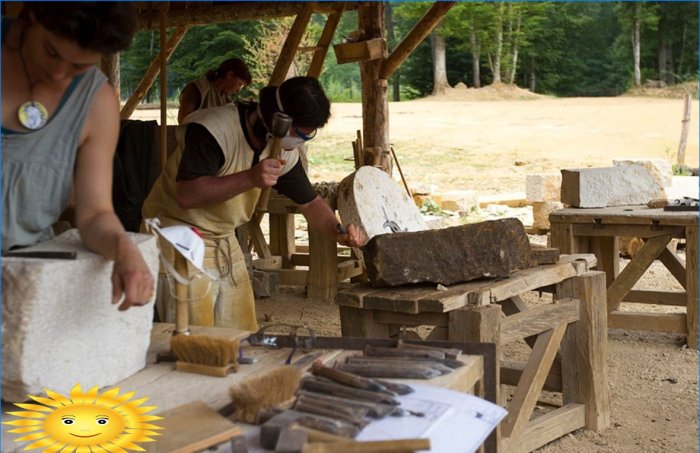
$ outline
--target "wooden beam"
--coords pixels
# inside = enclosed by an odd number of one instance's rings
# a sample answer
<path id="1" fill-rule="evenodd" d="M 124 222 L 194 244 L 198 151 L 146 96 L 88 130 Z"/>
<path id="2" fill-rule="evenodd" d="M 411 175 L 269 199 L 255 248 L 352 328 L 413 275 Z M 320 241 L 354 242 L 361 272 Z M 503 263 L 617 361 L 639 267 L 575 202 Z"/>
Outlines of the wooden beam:
<path id="1" fill-rule="evenodd" d="M 120 114 L 121 119 L 128 119 L 131 115 L 136 107 L 141 101 L 149 89 L 160 72 L 160 59 L 158 54 L 151 62 L 141 81 L 129 99 L 122 108 Z M 178 27 L 173 30 L 170 35 L 165 46 L 166 54 L 166 60 L 168 60 L 184 36 L 189 27 Z"/>
<path id="2" fill-rule="evenodd" d="M 636 330 L 687 333 L 687 316 L 683 313 L 626 312 L 618 311 L 613 311 L 608 313 L 608 327 L 629 330 Z"/>
<path id="3" fill-rule="evenodd" d="M 120 57 L 119 53 L 115 53 L 102 57 L 100 64 L 100 69 L 104 72 L 115 91 L 119 100 L 120 98 Z"/>
<path id="4" fill-rule="evenodd" d="M 686 232 L 686 279 L 687 301 L 686 311 L 687 315 L 687 343 L 689 348 L 694 349 L 698 349 L 698 301 L 699 294 L 698 281 L 698 226 L 693 227 L 687 227 Z"/>
<path id="5" fill-rule="evenodd" d="M 554 328 L 561 322 L 571 323 L 579 320 L 579 302 L 575 299 L 563 299 L 554 304 L 540 305 L 523 312 L 506 317 L 501 323 L 500 344 L 502 346 L 513 342 L 519 339 L 523 339 L 543 332 Z"/>
<path id="6" fill-rule="evenodd" d="M 167 11 L 169 6 L 169 2 L 165 2 L 161 5 L 160 18 L 160 41 L 159 59 L 160 69 L 160 111 L 161 115 L 160 128 L 161 129 L 160 140 L 161 172 L 165 169 L 168 155 L 167 154 L 167 61 L 168 59 L 166 46 L 163 45 L 166 43 L 167 21 Z"/>
<path id="7" fill-rule="evenodd" d="M 398 45 L 384 61 L 380 71 L 379 78 L 386 80 L 391 76 L 416 48 L 430 33 L 439 23 L 447 12 L 456 2 L 435 2 L 432 6 L 414 26 Z"/>
<path id="8" fill-rule="evenodd" d="M 171 26 L 188 26 L 205 25 L 219 23 L 227 23 L 244 20 L 260 20 L 293 16 L 298 14 L 301 9 L 305 6 L 306 2 L 217 2 L 174 2 L 168 14 L 168 21 Z M 134 7 L 139 11 L 139 19 L 138 30 L 154 30 L 158 28 L 158 18 L 151 2 L 133 2 Z M 320 2 L 314 4 L 312 12 L 323 14 L 331 14 L 339 11 L 339 4 L 332 2 Z M 347 2 L 346 10 L 357 9 L 358 5 L 356 2 Z"/>
<path id="9" fill-rule="evenodd" d="M 279 86 L 285 79 L 292 64 L 302 38 L 305 32 L 312 13 L 313 13 L 314 3 L 305 3 L 304 6 L 297 15 L 284 43 L 280 51 L 279 56 L 272 73 L 269 83 L 270 86 Z"/>
<path id="10" fill-rule="evenodd" d="M 315 51 L 306 76 L 317 78 L 320 76 L 325 58 L 327 54 L 328 49 L 340 20 L 345 3 L 342 3 L 340 11 L 329 15 L 318 42 L 319 49 Z"/>
<path id="11" fill-rule="evenodd" d="M 669 243 L 659 256 L 659 259 L 669 271 L 684 288 L 687 288 L 686 281 L 686 266 L 679 258 Z"/>
<path id="12" fill-rule="evenodd" d="M 581 404 L 568 404 L 543 415 L 538 417 L 530 421 L 527 426 L 519 437 L 508 442 L 509 449 L 505 451 L 515 451 L 528 452 L 536 450 L 544 445 L 584 426 L 585 422 L 585 407 Z"/>
<path id="13" fill-rule="evenodd" d="M 630 290 L 623 299 L 624 302 L 661 305 L 666 306 L 686 306 L 686 292 L 678 291 L 664 291 L 636 290 Z"/>

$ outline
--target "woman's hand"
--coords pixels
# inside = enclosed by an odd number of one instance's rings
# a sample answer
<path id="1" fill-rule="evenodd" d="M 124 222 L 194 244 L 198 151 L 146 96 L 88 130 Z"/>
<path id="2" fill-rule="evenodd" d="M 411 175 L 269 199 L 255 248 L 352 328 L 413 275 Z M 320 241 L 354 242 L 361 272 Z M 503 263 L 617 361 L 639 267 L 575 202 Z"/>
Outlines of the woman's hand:
<path id="1" fill-rule="evenodd" d="M 120 303 L 119 308 L 120 311 L 128 310 L 131 306 L 141 306 L 149 303 L 154 293 L 154 280 L 141 254 L 137 248 L 128 237 L 124 236 L 119 239 L 116 259 L 115 260 L 112 275 L 112 304 Z"/>

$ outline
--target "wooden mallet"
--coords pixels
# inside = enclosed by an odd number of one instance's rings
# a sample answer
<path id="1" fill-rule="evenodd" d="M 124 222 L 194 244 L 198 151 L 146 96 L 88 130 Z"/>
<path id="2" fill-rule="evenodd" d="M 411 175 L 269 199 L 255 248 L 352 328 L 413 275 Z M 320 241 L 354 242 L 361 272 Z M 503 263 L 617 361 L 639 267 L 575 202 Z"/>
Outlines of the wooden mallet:
<path id="1" fill-rule="evenodd" d="M 272 119 L 271 130 L 270 132 L 273 137 L 270 147 L 270 153 L 268 158 L 273 159 L 279 159 L 281 152 L 281 139 L 286 136 L 291 126 L 293 121 L 291 117 L 281 112 L 274 112 Z M 261 193 L 257 208 L 258 211 L 263 212 L 267 210 L 268 201 L 271 188 L 267 186 Z"/>

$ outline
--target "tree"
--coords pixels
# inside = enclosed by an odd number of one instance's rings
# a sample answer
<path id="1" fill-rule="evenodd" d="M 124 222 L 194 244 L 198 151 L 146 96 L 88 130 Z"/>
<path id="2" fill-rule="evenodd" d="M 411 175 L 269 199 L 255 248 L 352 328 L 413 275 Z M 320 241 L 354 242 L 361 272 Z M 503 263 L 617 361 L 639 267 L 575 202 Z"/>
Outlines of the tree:
<path id="1" fill-rule="evenodd" d="M 449 86 L 447 78 L 446 60 L 445 37 L 434 30 L 429 36 L 430 40 L 432 53 L 433 81 L 433 89 L 432 94 L 436 95 L 444 93 Z"/>

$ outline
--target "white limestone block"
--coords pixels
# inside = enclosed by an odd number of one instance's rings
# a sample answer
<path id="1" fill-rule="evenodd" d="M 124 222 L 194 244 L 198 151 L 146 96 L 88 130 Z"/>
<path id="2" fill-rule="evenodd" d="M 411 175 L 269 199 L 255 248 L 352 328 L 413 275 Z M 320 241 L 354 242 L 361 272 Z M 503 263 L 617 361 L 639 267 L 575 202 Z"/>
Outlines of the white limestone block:
<path id="1" fill-rule="evenodd" d="M 663 187 L 667 187 L 672 185 L 673 168 L 670 162 L 664 159 L 642 158 L 637 158 L 633 159 L 613 159 L 613 167 L 624 166 L 640 166 L 646 169 L 659 184 Z"/>
<path id="2" fill-rule="evenodd" d="M 555 211 L 563 208 L 563 203 L 556 201 L 554 202 L 532 202 L 533 216 L 533 228 L 540 229 L 549 230 L 550 228 L 549 215 Z"/>
<path id="3" fill-rule="evenodd" d="M 561 170 L 562 175 L 561 202 L 569 206 L 585 208 L 596 208 L 612 206 L 637 205 L 645 204 L 653 198 L 666 198 L 664 189 L 643 166 L 619 166 L 612 167 Z"/>
<path id="4" fill-rule="evenodd" d="M 441 197 L 440 206 L 442 210 L 457 211 L 468 211 L 479 204 L 479 196 L 477 191 L 473 190 L 451 190 L 443 193 Z"/>
<path id="5" fill-rule="evenodd" d="M 561 174 L 531 174 L 526 176 L 526 198 L 528 202 L 552 202 L 559 201 L 561 188 Z"/>
<path id="6" fill-rule="evenodd" d="M 145 367 L 153 316 L 153 300 L 147 305 L 120 312 L 118 306 L 111 303 L 112 293 L 111 274 L 113 263 L 88 250 L 82 245 L 77 230 L 73 229 L 49 241 L 24 249 L 28 251 L 77 251 L 77 260 L 2 258 L 2 399 L 8 401 L 22 401 L 27 399 L 27 394 L 39 395 L 46 388 L 66 395 L 77 382 L 85 389 L 97 385 L 101 387 L 115 384 Z M 141 234 L 129 234 L 144 257 L 153 276 L 158 274 L 158 252 L 155 237 Z"/>
<path id="7" fill-rule="evenodd" d="M 699 198 L 700 177 L 696 176 L 672 176 L 672 184 L 666 188 L 667 195 L 670 200 L 679 199 L 684 197 Z"/>
<path id="8" fill-rule="evenodd" d="M 395 223 L 401 231 L 419 231 L 428 229 L 425 221 L 416 205 L 401 186 L 382 170 L 369 166 L 364 166 L 341 181 L 338 190 L 338 211 L 343 224 L 354 224 L 363 229 L 369 239 L 379 234 L 392 233 L 390 225 Z"/>

